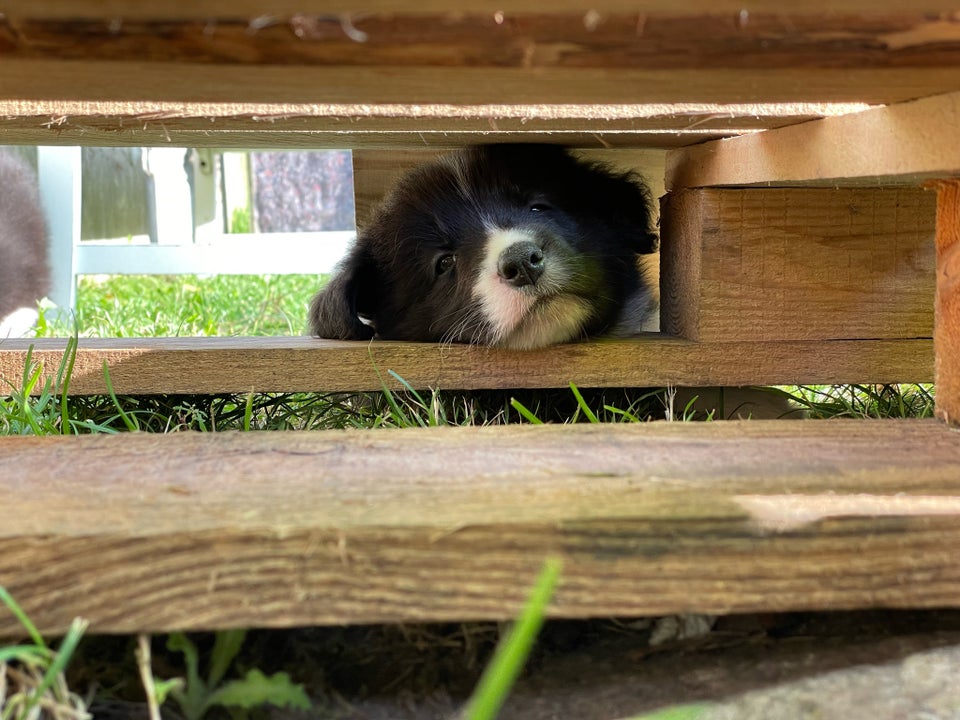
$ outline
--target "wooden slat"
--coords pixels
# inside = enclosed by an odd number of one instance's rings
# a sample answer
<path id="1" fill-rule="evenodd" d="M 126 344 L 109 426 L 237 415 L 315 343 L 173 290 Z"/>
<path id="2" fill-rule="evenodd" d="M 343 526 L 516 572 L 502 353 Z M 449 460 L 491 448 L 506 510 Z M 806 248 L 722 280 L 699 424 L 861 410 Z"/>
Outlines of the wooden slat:
<path id="1" fill-rule="evenodd" d="M 951 15 L 930 14 L 924 7 L 875 4 L 864 15 L 843 4 L 827 9 L 816 3 L 787 13 L 764 2 L 723 13 L 714 5 L 650 3 L 650 14 L 637 7 L 569 6 L 493 12 L 437 3 L 403 9 L 403 3 L 311 11 L 307 6 L 231 6 L 212 0 L 197 4 L 30 3 L 6 9 L 0 32 L 0 56 L 5 70 L 0 92 L 0 134 L 6 143 L 160 144 L 242 146 L 454 146 L 470 142 L 508 139 L 515 132 L 536 139 L 590 146 L 675 147 L 789 123 L 791 113 L 772 109 L 778 103 L 892 103 L 960 89 L 960 23 Z M 792 113 L 794 121 L 818 115 L 814 109 Z M 637 109 L 627 117 L 620 112 L 627 104 Z"/>
<path id="2" fill-rule="evenodd" d="M 462 389 L 564 387 L 573 382 L 584 387 L 686 386 L 864 382 L 930 382 L 933 372 L 931 339 L 890 340 L 698 343 L 653 335 L 634 340 L 588 342 L 558 346 L 541 351 L 506 351 L 474 346 L 381 342 L 329 341 L 303 337 L 279 338 L 201 338 L 81 339 L 69 392 L 79 394 L 104 394 L 103 365 L 106 361 L 115 390 L 125 394 L 278 391 L 353 391 L 400 387 L 387 373 L 392 370 L 416 388 Z M 34 345 L 33 358 L 44 367 L 44 378 L 54 378 L 63 355 L 64 340 L 0 341 L 0 387 L 20 386 L 27 349 Z"/>
<path id="3" fill-rule="evenodd" d="M 891 338 L 933 337 L 935 193 L 919 188 L 899 188 L 770 188 L 685 190 L 668 194 L 663 205 L 661 254 L 662 329 L 670 334 L 706 342 L 741 340 Z"/>
<path id="4" fill-rule="evenodd" d="M 44 634 L 62 632 L 75 615 L 87 617 L 97 632 L 508 618 L 514 616 L 545 557 L 561 557 L 564 572 L 549 614 L 559 617 L 841 609 L 857 607 L 946 607 L 960 604 L 960 446 L 953 432 L 935 421 L 757 421 L 736 423 L 474 428 L 296 433 L 134 435 L 0 439 L 0 554 L 0 583 L 12 593 Z M 20 631 L 13 616 L 0 614 L 0 635 Z"/>
<path id="5" fill-rule="evenodd" d="M 40 2 L 13 0 L 4 9 L 11 17 L 98 19 L 108 21 L 118 19 L 181 19 L 238 18 L 286 17 L 296 15 L 356 14 L 372 12 L 405 13 L 445 13 L 482 12 L 492 14 L 505 10 L 503 0 L 420 0 L 365 0 L 361 3 L 345 2 L 334 3 L 329 0 L 272 0 L 268 5 L 260 0 L 144 0 L 134 3 L 123 0 L 44 0 Z M 751 13 L 783 13 L 785 8 L 779 0 L 598 0 L 585 3 L 581 0 L 559 0 L 548 7 L 556 12 L 637 13 L 704 14 L 709 13 L 731 15 L 748 23 Z M 870 13 L 903 10 L 903 3 L 888 0 L 809 0 L 802 5 L 805 12 Z M 910 12 L 923 13 L 952 12 L 957 6 L 950 0 L 921 0 L 909 4 Z M 539 0 L 517 0 L 509 4 L 509 12 L 543 12 L 544 4 Z"/>
<path id="6" fill-rule="evenodd" d="M 934 344 L 935 348 L 935 379 L 937 384 L 936 415 L 954 426 L 960 426 L 960 180 L 953 179 L 937 182 L 936 275 Z"/>
<path id="7" fill-rule="evenodd" d="M 583 147 L 647 146 L 672 147 L 791 124 L 866 107 L 859 103 L 757 103 L 734 105 L 712 103 L 630 104 L 606 104 L 601 107 L 573 104 L 530 105 L 521 100 L 514 104 L 427 104 L 383 103 L 368 105 L 354 103 L 278 102 L 242 103 L 229 102 L 101 101 L 0 99 L 0 143 L 18 144 L 125 145 L 177 144 L 190 147 L 287 148 L 343 147 L 450 148 L 478 142 L 548 141 Z"/>
<path id="8" fill-rule="evenodd" d="M 777 130 L 709 143 L 669 153 L 667 160 L 667 185 L 671 190 L 686 187 L 808 184 L 835 185 L 846 180 L 860 185 L 879 183 L 916 184 L 926 179 L 960 174 L 960 144 L 956 140 L 956 128 L 960 126 L 960 93 L 951 93 L 839 117 L 827 118 Z"/>
<path id="9" fill-rule="evenodd" d="M 753 12 L 746 18 L 713 12 L 699 15 L 662 13 L 639 16 L 635 10 L 616 13 L 563 12 L 553 7 L 533 12 L 470 13 L 458 8 L 458 13 L 423 14 L 361 12 L 346 14 L 237 16 L 234 11 L 222 17 L 145 19 L 120 16 L 112 21 L 76 19 L 67 14 L 58 18 L 33 18 L 28 10 L 13 15 L 9 42 L 0 47 L 0 56 L 10 59 L 96 60 L 233 65 L 412 67 L 520 67 L 530 69 L 554 67 L 622 69 L 761 68 L 927 68 L 956 66 L 960 60 L 960 24 L 955 17 L 878 9 L 868 15 L 824 11 Z"/>
<path id="10" fill-rule="evenodd" d="M 77 100 L 128 103 L 130 120 L 137 118 L 137 103 L 146 101 L 231 103 L 346 104 L 538 104 L 803 103 L 889 103 L 958 89 L 957 68 L 777 69 L 708 68 L 692 69 L 523 68 L 447 67 L 253 66 L 139 62 L 28 60 L 6 59 L 2 98 L 12 100 Z"/>

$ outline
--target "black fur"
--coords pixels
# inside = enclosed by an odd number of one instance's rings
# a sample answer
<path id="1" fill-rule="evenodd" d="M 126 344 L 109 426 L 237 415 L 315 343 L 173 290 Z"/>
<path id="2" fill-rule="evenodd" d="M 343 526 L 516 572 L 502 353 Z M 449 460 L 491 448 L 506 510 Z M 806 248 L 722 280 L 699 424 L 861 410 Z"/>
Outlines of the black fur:
<path id="1" fill-rule="evenodd" d="M 46 232 L 34 171 L 18 156 L 8 151 L 0 151 L 0 320 L 20 307 L 35 308 L 38 300 L 49 291 L 49 279 Z"/>
<path id="2" fill-rule="evenodd" d="M 415 169 L 389 194 L 330 281 L 314 298 L 309 313 L 311 333 L 325 338 L 465 342 L 527 348 L 604 334 L 637 332 L 639 316 L 649 312 L 653 303 L 637 267 L 638 254 L 655 252 L 657 240 L 652 229 L 649 192 L 639 178 L 575 159 L 563 148 L 547 145 L 491 145 L 467 148 Z M 490 252 L 517 237 L 524 242 L 494 258 Z M 578 320 L 562 317 L 571 308 Z"/>

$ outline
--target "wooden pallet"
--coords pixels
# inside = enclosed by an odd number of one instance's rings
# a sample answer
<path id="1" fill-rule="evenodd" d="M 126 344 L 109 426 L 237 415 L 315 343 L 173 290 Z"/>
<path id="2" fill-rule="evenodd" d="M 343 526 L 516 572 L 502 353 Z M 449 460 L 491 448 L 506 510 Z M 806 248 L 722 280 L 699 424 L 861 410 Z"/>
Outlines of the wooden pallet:
<path id="1" fill-rule="evenodd" d="M 13 501 L 0 504 L 0 577 L 44 632 L 62 632 L 76 614 L 91 619 L 93 630 L 107 632 L 259 626 L 511 618 L 545 558 L 557 556 L 564 562 L 561 585 L 549 612 L 556 617 L 955 605 L 960 591 L 960 442 L 956 433 L 936 421 L 847 421 L 791 422 L 773 420 L 711 423 L 355 431 L 96 436 L 69 438 L 0 438 L 0 492 Z M 16 621 L 0 614 L 0 635 L 14 631 Z"/>
<path id="2" fill-rule="evenodd" d="M 0 25 L 0 143 L 357 148 L 359 211 L 416 155 L 477 141 L 567 142 L 616 164 L 642 168 L 669 192 L 663 204 L 663 335 L 522 353 L 403 343 L 334 343 L 304 338 L 81 341 L 71 393 L 102 393 L 104 362 L 120 393 L 378 389 L 390 369 L 418 387 L 455 388 L 759 383 L 936 381 L 939 417 L 960 419 L 959 183 L 960 28 L 950 3 L 813 0 L 794 10 L 771 0 L 713 0 L 514 3 L 510 12 L 487 0 L 372 0 L 360 7 L 307 0 L 264 4 L 250 0 L 37 0 L 5 9 Z M 933 421 L 437 430 L 424 432 L 142 436 L 0 440 L 0 578 L 45 631 L 59 631 L 78 613 L 103 631 L 511 617 L 545 555 L 565 559 L 564 582 L 551 611 L 555 616 L 958 605 L 957 527 L 960 435 Z M 30 343 L 0 342 L 0 380 L 18 384 Z M 63 342 L 43 340 L 32 352 L 50 378 L 62 358 Z"/>

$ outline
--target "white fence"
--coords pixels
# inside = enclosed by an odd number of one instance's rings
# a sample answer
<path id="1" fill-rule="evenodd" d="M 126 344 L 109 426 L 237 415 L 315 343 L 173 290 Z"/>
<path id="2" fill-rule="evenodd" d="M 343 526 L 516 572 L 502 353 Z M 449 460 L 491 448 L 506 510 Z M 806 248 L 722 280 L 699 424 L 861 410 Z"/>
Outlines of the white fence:
<path id="1" fill-rule="evenodd" d="M 224 234 L 217 226 L 197 235 L 197 241 L 190 244 L 155 244 L 133 241 L 80 241 L 81 153 L 78 147 L 39 147 L 38 152 L 38 172 L 41 195 L 48 223 L 52 285 L 50 299 L 59 307 L 72 309 L 75 305 L 77 275 L 88 274 L 315 274 L 331 272 L 355 236 L 353 231 L 248 234 Z M 179 207 L 158 207 L 158 213 L 186 213 L 181 202 Z M 158 196 L 163 190 L 158 182 Z"/>

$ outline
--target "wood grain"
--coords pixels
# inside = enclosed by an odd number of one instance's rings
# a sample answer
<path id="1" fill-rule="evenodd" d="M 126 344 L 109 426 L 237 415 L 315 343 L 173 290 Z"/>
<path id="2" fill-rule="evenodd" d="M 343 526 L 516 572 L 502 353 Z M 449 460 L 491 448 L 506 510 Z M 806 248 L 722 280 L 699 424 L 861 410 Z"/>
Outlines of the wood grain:
<path id="1" fill-rule="evenodd" d="M 0 580 L 44 633 L 61 633 L 75 615 L 89 618 L 96 633 L 351 623 L 502 619 L 514 616 L 545 557 L 563 560 L 562 582 L 548 612 L 556 617 L 840 609 L 858 607 L 956 607 L 960 591 L 960 443 L 947 427 L 934 421 L 815 421 L 794 423 L 754 421 L 624 426 L 445 428 L 414 430 L 95 436 L 59 438 L 0 437 L 0 494 L 17 502 L 0 503 Z M 14 618 L 2 615 L 0 636 L 18 631 Z"/>
<path id="2" fill-rule="evenodd" d="M 669 194 L 664 204 L 662 249 L 663 331 L 703 342 L 742 340 L 933 337 L 935 193 L 918 188 L 885 188 L 834 189 L 818 188 L 693 189 Z"/>
<path id="3" fill-rule="evenodd" d="M 847 103 L 814 103 L 726 105 L 706 103 L 627 105 L 444 105 L 385 104 L 374 106 L 352 103 L 193 103 L 153 101 L 107 102 L 56 100 L 0 100 L 0 143 L 61 145 L 142 146 L 165 144 L 185 147 L 303 149 L 375 148 L 379 152 L 386 150 L 450 149 L 480 142 L 552 142 L 578 147 L 676 147 L 806 121 L 855 107 Z"/>
<path id="4" fill-rule="evenodd" d="M 952 425 L 960 425 L 960 180 L 945 180 L 937 183 L 936 263 L 935 320 L 934 342 L 935 350 L 935 380 L 937 384 L 936 415 Z"/>
<path id="5" fill-rule="evenodd" d="M 667 185 L 669 189 L 722 186 L 816 184 L 831 186 L 841 183 L 864 185 L 877 184 L 917 184 L 926 179 L 952 176 L 960 173 L 960 146 L 955 139 L 955 128 L 960 126 L 960 93 L 950 93 L 838 117 L 827 118 L 763 133 L 708 143 L 668 153 L 667 162 Z"/>
<path id="6" fill-rule="evenodd" d="M 824 341 L 698 343 L 651 334 L 634 340 L 613 340 L 556 346 L 542 351 L 506 351 L 474 346 L 381 342 L 329 341 L 303 337 L 251 338 L 195 338 L 81 339 L 69 392 L 77 395 L 105 393 L 103 366 L 106 362 L 114 388 L 121 394 L 378 390 L 401 387 L 387 372 L 392 370 L 416 388 L 475 389 L 566 387 L 571 381 L 582 387 L 704 386 L 855 383 L 929 382 L 933 376 L 933 352 L 931 339 Z M 65 340 L 0 341 L 0 387 L 20 386 L 27 349 L 33 346 L 33 360 L 43 366 L 41 385 L 48 378 L 53 383 L 63 356 Z"/>
<path id="7" fill-rule="evenodd" d="M 133 4 L 123 0 L 45 0 L 41 3 L 18 3 L 4 9 L 15 21 L 24 17 L 60 19 L 67 18 L 111 20 L 122 19 L 165 19 L 170 20 L 224 18 L 284 18 L 297 15 L 320 16 L 332 14 L 354 15 L 359 13 L 380 12 L 407 14 L 481 12 L 491 14 L 504 11 L 502 0 L 465 0 L 454 2 L 447 0 L 365 0 L 361 5 L 351 2 L 332 3 L 328 0 L 271 0 L 268 16 L 264 15 L 264 3 L 260 0 L 143 0 Z M 700 15 L 710 13 L 732 15 L 747 22 L 753 13 L 783 13 L 784 5 L 776 0 L 597 0 L 585 3 L 580 0 L 559 0 L 550 5 L 551 10 L 559 12 L 634 13 L 668 13 L 672 15 Z M 889 0 L 808 0 L 803 6 L 807 13 L 862 13 L 866 15 L 903 10 L 902 3 Z M 917 13 L 947 13 L 957 8 L 951 0 L 922 0 L 910 3 L 910 11 Z M 542 12 L 544 7 L 540 0 L 517 0 L 510 3 L 510 12 Z"/>
<path id="8" fill-rule="evenodd" d="M 878 10 L 868 15 L 831 11 L 754 12 L 745 20 L 736 13 L 670 14 L 560 12 L 552 6 L 549 11 L 527 12 L 385 13 L 262 15 L 256 19 L 232 13 L 222 17 L 102 20 L 71 17 L 33 19 L 28 12 L 15 14 L 0 48 L 0 58 L 19 59 L 97 60 L 234 65 L 417 67 L 519 67 L 531 69 L 554 67 L 624 69 L 759 68 L 934 68 L 960 65 L 960 21 L 953 16 Z"/>

